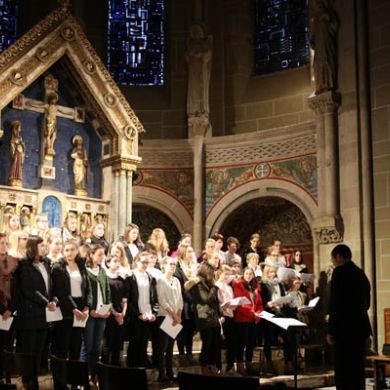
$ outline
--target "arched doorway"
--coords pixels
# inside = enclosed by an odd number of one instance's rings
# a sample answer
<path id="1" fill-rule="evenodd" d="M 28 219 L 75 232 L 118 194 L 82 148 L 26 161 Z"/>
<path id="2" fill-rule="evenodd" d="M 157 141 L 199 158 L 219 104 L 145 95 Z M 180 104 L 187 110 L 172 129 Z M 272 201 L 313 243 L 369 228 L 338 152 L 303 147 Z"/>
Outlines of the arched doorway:
<path id="1" fill-rule="evenodd" d="M 154 228 L 162 228 L 164 231 L 168 240 L 170 250 L 175 250 L 178 242 L 180 238 L 180 234 L 178 229 L 172 220 L 165 214 L 159 210 L 147 205 L 139 204 L 133 204 L 133 209 L 132 222 L 136 224 L 140 227 L 142 240 L 145 244 L 147 242 L 149 237 L 151 233 Z"/>
<path id="2" fill-rule="evenodd" d="M 295 249 L 299 249 L 303 251 L 304 255 L 304 261 L 308 266 L 310 271 L 313 272 L 313 240 L 310 226 L 303 212 L 295 205 L 291 202 L 283 198 L 274 196 L 267 196 L 249 200 L 241 205 L 231 212 L 223 222 L 220 231 L 225 237 L 232 236 L 237 237 L 243 247 L 247 246 L 251 234 L 256 233 L 260 233 L 262 237 L 262 248 L 267 247 L 272 244 L 275 239 L 279 239 L 282 241 L 285 253 L 290 254 Z"/>

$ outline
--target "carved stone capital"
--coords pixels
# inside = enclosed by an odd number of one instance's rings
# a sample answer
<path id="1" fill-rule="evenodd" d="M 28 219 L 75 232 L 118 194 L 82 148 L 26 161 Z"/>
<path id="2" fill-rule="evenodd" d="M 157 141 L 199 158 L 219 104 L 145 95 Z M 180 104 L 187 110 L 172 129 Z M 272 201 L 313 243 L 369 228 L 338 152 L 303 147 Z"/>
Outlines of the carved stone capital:
<path id="1" fill-rule="evenodd" d="M 130 158 L 125 158 L 118 155 L 114 156 L 110 157 L 101 161 L 101 165 L 103 168 L 109 166 L 111 166 L 114 173 L 120 173 L 130 171 L 135 171 L 142 160 L 143 159 L 137 156 L 133 156 Z"/>
<path id="2" fill-rule="evenodd" d="M 207 136 L 205 135 L 211 134 L 211 130 L 212 128 L 209 119 L 208 115 L 205 115 L 193 116 L 192 115 L 188 117 L 188 129 L 189 137 L 191 138 L 198 135 L 203 136 Z"/>
<path id="3" fill-rule="evenodd" d="M 314 223 L 313 229 L 317 236 L 318 240 L 320 244 L 333 244 L 342 242 L 343 240 L 344 227 L 342 219 L 339 215 L 335 217 L 324 217 L 317 219 Z"/>
<path id="4" fill-rule="evenodd" d="M 338 108 L 341 104 L 341 95 L 334 91 L 328 91 L 317 95 L 313 94 L 308 97 L 308 104 L 310 108 L 318 114 L 337 112 Z"/>

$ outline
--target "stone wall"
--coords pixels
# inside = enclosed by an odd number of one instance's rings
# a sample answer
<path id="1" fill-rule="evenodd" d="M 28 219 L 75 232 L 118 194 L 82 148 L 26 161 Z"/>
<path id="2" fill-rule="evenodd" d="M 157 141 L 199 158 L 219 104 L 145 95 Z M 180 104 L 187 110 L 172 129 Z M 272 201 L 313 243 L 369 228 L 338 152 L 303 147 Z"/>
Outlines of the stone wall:
<path id="1" fill-rule="evenodd" d="M 376 247 L 376 259 L 378 311 L 379 349 L 381 349 L 383 344 L 384 322 L 383 314 L 384 308 L 390 308 L 390 25 L 388 16 L 390 12 L 390 0 L 371 0 L 369 13 L 370 23 L 370 65 L 372 112 L 373 159 L 374 175 L 375 213 Z"/>

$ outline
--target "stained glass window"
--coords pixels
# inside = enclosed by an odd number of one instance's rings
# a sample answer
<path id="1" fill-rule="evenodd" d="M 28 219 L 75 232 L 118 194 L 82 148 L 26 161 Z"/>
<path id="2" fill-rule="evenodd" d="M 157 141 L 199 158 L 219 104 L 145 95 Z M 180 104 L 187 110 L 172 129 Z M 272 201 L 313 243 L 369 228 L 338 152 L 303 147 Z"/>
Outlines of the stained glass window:
<path id="1" fill-rule="evenodd" d="M 255 0 L 255 74 L 263 74 L 299 67 L 308 64 L 310 60 L 310 54 L 308 36 L 308 0 Z"/>
<path id="2" fill-rule="evenodd" d="M 0 0 L 0 53 L 4 50 L 12 44 L 13 44 L 16 38 L 16 22 L 18 6 L 19 1 L 15 0 Z"/>
<path id="3" fill-rule="evenodd" d="M 113 77 L 119 84 L 126 85 L 162 85 L 164 82 L 164 20 L 165 0 L 109 0 L 108 17 L 108 68 Z"/>

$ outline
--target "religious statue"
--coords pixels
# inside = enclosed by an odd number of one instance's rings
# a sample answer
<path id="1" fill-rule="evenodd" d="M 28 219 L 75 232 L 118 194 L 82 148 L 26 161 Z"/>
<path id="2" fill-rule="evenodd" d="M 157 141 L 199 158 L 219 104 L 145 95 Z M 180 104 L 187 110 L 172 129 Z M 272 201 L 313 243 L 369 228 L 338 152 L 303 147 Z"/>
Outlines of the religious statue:
<path id="1" fill-rule="evenodd" d="M 310 44 L 314 52 L 313 68 L 315 81 L 315 92 L 317 96 L 320 93 L 337 89 L 337 48 L 339 21 L 336 13 L 333 8 L 334 0 L 310 0 Z"/>
<path id="2" fill-rule="evenodd" d="M 190 28 L 190 34 L 187 45 L 186 59 L 188 66 L 188 85 L 187 108 L 187 114 L 189 117 L 194 116 L 205 116 L 208 118 L 210 110 L 209 103 L 210 78 L 211 72 L 212 48 L 212 36 L 207 34 L 207 28 L 202 22 L 194 22 Z"/>
<path id="3" fill-rule="evenodd" d="M 83 196 L 87 196 L 87 181 L 88 159 L 87 152 L 83 145 L 83 138 L 79 135 L 75 135 L 72 140 L 74 146 L 71 152 L 71 156 L 74 160 L 73 168 L 74 178 L 75 191 L 75 195 Z"/>
<path id="4" fill-rule="evenodd" d="M 30 232 L 31 215 L 31 211 L 29 207 L 25 206 L 24 205 L 21 209 L 20 216 L 20 225 L 22 230 L 25 231 Z"/>
<path id="5" fill-rule="evenodd" d="M 16 120 L 11 123 L 11 129 L 10 152 L 10 168 L 8 180 L 8 185 L 15 187 L 22 187 L 22 179 L 23 167 L 25 156 L 25 145 L 22 139 L 21 134 L 21 122 L 18 120 Z"/>
<path id="6" fill-rule="evenodd" d="M 45 159 L 51 159 L 55 156 L 54 145 L 56 139 L 57 133 L 57 104 L 58 98 L 57 94 L 53 92 L 48 96 L 48 102 L 45 106 L 44 129 L 43 128 L 44 134 L 44 149 Z"/>

